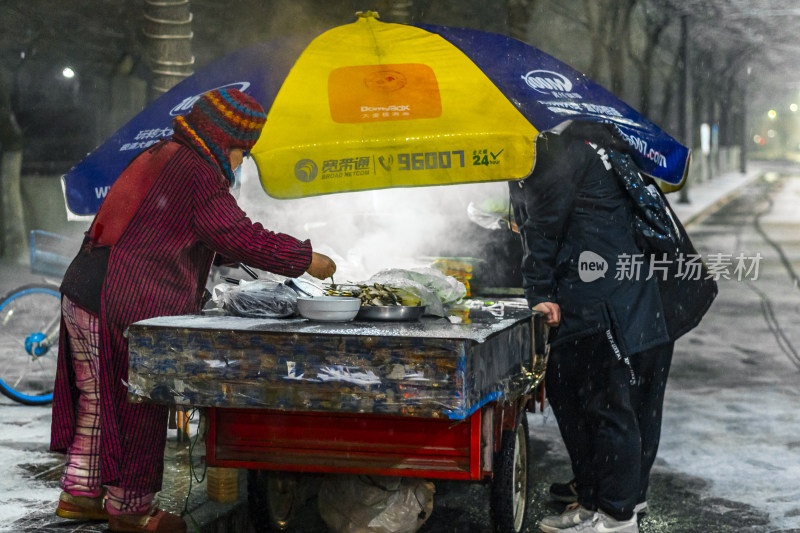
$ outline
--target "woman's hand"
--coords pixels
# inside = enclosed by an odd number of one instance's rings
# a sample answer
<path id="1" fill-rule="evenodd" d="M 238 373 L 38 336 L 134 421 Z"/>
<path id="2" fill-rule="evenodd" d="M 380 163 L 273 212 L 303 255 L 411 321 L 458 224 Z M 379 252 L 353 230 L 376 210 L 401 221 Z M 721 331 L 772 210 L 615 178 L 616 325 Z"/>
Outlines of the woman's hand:
<path id="1" fill-rule="evenodd" d="M 559 325 L 561 317 L 561 312 L 560 307 L 557 303 L 551 302 L 543 302 L 538 304 L 531 309 L 534 311 L 538 311 L 543 313 L 546 325 L 552 327 L 556 327 Z"/>
<path id="2" fill-rule="evenodd" d="M 336 272 L 336 264 L 328 256 L 314 252 L 312 252 L 312 258 L 311 263 L 306 272 L 310 274 L 310 275 L 319 279 L 325 279 L 330 277 Z"/>

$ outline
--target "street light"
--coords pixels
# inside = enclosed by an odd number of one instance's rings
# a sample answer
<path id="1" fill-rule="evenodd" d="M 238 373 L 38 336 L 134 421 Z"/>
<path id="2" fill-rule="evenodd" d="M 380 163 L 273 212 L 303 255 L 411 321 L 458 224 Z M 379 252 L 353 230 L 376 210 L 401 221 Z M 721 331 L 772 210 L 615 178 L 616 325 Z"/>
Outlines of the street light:
<path id="1" fill-rule="evenodd" d="M 792 103 L 791 105 L 790 103 L 789 109 L 793 112 L 797 112 L 798 108 L 798 106 L 796 103 Z"/>
<path id="2" fill-rule="evenodd" d="M 777 113 L 774 109 L 770 109 L 767 114 L 770 119 L 775 119 L 777 115 Z"/>
<path id="3" fill-rule="evenodd" d="M 62 71 L 62 76 L 67 79 L 73 79 L 75 75 L 75 71 L 70 67 L 65 67 Z"/>

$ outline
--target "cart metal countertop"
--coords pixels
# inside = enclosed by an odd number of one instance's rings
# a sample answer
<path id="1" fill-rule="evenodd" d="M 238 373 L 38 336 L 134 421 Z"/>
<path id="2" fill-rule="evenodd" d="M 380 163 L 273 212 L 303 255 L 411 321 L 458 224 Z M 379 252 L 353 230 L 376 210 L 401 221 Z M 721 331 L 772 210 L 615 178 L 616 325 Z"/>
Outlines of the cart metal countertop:
<path id="1" fill-rule="evenodd" d="M 527 391 L 539 380 L 544 360 L 534 363 L 534 332 L 542 333 L 523 300 L 505 300 L 489 308 L 472 301 L 470 308 L 453 311 L 455 319 L 426 317 L 416 322 L 316 322 L 301 318 L 267 319 L 196 315 L 154 318 L 135 323 L 129 329 L 129 390 L 134 396 L 160 403 L 197 406 L 244 407 L 286 410 L 398 414 L 408 416 L 464 418 L 486 402 Z"/>

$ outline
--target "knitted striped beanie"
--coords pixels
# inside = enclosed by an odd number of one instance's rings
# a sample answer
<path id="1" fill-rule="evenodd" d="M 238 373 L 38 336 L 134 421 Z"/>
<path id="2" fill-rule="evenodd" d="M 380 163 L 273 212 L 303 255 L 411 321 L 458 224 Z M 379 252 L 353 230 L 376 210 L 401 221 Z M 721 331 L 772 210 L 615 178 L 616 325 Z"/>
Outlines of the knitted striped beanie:
<path id="1" fill-rule="evenodd" d="M 187 115 L 176 117 L 173 122 L 174 129 L 199 149 L 205 157 L 212 156 L 214 162 L 220 166 L 228 180 L 232 182 L 232 173 L 229 160 L 230 150 L 237 148 L 248 152 L 254 146 L 266 121 L 266 115 L 261 105 L 250 96 L 236 89 L 228 88 L 220 88 L 204 93 L 194 105 Z"/>

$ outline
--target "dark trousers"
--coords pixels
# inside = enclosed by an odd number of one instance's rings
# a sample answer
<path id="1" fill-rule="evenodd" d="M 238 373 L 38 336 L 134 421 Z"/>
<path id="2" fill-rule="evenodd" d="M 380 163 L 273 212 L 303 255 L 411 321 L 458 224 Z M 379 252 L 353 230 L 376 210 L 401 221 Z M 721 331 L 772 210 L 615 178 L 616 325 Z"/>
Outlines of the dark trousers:
<path id="1" fill-rule="evenodd" d="M 549 356 L 546 374 L 546 390 L 570 458 L 578 489 L 578 502 L 587 509 L 599 509 L 618 520 L 628 520 L 631 516 L 635 505 L 646 500 L 649 477 L 659 444 L 664 395 L 674 344 L 668 343 L 631 356 L 630 361 L 636 382 L 631 383 L 631 369 L 616 358 L 605 333 L 582 338 L 574 343 L 553 348 Z"/>

